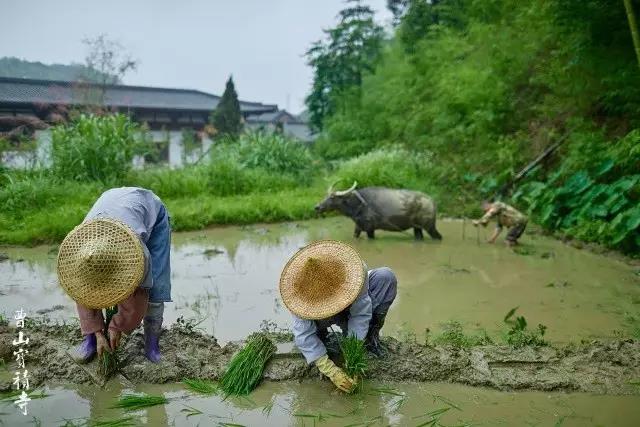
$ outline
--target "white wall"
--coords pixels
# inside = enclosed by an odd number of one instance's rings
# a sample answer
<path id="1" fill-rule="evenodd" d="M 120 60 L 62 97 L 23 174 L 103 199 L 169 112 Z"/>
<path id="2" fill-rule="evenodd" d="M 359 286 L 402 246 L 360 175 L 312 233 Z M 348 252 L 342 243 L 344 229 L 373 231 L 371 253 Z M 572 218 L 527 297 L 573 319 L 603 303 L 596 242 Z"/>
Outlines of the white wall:
<path id="1" fill-rule="evenodd" d="M 27 151 L 9 151 L 3 152 L 1 161 L 4 166 L 11 168 L 16 168 L 25 169 L 39 167 L 45 167 L 51 165 L 51 132 L 48 130 L 37 130 L 34 135 L 36 140 L 36 149 Z"/>
<path id="2" fill-rule="evenodd" d="M 51 165 L 51 130 L 40 130 L 35 132 L 36 146 L 36 150 L 24 151 L 11 151 L 3 152 L 0 160 L 4 166 L 11 168 L 20 168 L 25 169 L 39 167 L 47 167 Z M 153 142 L 158 142 L 169 141 L 168 153 L 169 157 L 168 161 L 168 165 L 173 168 L 179 168 L 183 166 L 185 159 L 187 163 L 192 163 L 198 160 L 211 148 L 213 141 L 207 137 L 203 138 L 202 150 L 195 150 L 183 159 L 182 131 L 160 131 L 154 130 L 147 133 Z M 142 156 L 135 156 L 132 161 L 134 168 L 143 168 L 146 162 Z M 205 155 L 202 161 L 207 161 L 207 156 Z"/>

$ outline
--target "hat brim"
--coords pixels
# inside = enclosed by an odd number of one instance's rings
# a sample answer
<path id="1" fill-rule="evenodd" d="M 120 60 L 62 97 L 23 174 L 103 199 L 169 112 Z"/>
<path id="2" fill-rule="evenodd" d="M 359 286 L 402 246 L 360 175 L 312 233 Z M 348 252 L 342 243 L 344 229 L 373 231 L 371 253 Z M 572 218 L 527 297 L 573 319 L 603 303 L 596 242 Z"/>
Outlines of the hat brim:
<path id="1" fill-rule="evenodd" d="M 279 285 L 280 293 L 284 304 L 293 314 L 303 319 L 313 320 L 326 319 L 342 311 L 354 302 L 362 290 L 366 279 L 366 272 L 363 261 L 357 251 L 351 246 L 342 242 L 331 240 L 324 240 L 312 243 L 299 250 L 286 264 L 281 275 Z M 324 274 L 314 276 L 313 279 L 305 278 L 303 272 L 310 259 L 315 259 L 322 263 L 332 263 L 332 270 Z"/>
<path id="2" fill-rule="evenodd" d="M 60 246 L 57 262 L 57 272 L 60 285 L 70 297 L 80 305 L 92 309 L 99 309 L 115 306 L 129 297 L 143 280 L 145 272 L 145 257 L 141 242 L 137 234 L 125 224 L 117 220 L 109 218 L 100 218 L 87 221 L 79 225 L 67 235 Z M 108 252 L 108 261 L 96 268 L 89 271 L 83 260 L 82 251 L 95 241 L 100 241 L 104 251 Z"/>

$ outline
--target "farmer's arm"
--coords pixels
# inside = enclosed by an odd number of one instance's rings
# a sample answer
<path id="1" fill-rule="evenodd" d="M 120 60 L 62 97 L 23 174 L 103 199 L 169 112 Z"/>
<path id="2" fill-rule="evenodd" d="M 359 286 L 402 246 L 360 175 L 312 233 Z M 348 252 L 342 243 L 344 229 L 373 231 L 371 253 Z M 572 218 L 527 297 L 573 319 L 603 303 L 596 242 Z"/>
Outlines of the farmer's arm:
<path id="1" fill-rule="evenodd" d="M 333 382 L 336 387 L 345 392 L 350 393 L 355 388 L 356 382 L 351 378 L 340 368 L 332 361 L 328 357 L 326 348 L 317 335 L 317 328 L 315 322 L 312 320 L 301 319 L 294 315 L 293 330 L 296 345 L 305 358 L 308 364 L 314 363 L 320 372 L 326 376 Z"/>
<path id="2" fill-rule="evenodd" d="M 104 330 L 104 322 L 103 315 L 101 310 L 93 309 L 89 309 L 80 305 L 76 303 L 77 310 L 79 317 L 80 326 L 82 335 L 86 335 L 95 333 Z"/>
<path id="3" fill-rule="evenodd" d="M 503 227 L 502 226 L 502 225 L 498 223 L 492 235 L 488 240 L 489 243 L 494 243 L 497 238 L 501 232 Z"/>
<path id="4" fill-rule="evenodd" d="M 480 219 L 478 222 L 483 225 L 485 225 L 495 216 L 499 213 L 500 209 L 499 207 L 494 204 Z"/>
<path id="5" fill-rule="evenodd" d="M 113 317 L 110 323 L 109 328 L 110 331 L 129 333 L 139 326 L 146 312 L 148 304 L 148 290 L 139 286 L 130 297 L 118 305 L 118 311 Z"/>
<path id="6" fill-rule="evenodd" d="M 348 321 L 348 333 L 354 335 L 359 339 L 362 340 L 366 337 L 372 316 L 372 302 L 368 292 L 368 286 L 365 284 L 357 298 L 352 304 L 350 310 L 350 315 Z"/>
<path id="7" fill-rule="evenodd" d="M 312 320 L 301 319 L 296 316 L 293 316 L 293 331 L 295 343 L 297 347 L 301 352 L 309 365 L 327 353 L 326 348 L 320 339 L 317 335 L 317 328 L 315 322 Z"/>

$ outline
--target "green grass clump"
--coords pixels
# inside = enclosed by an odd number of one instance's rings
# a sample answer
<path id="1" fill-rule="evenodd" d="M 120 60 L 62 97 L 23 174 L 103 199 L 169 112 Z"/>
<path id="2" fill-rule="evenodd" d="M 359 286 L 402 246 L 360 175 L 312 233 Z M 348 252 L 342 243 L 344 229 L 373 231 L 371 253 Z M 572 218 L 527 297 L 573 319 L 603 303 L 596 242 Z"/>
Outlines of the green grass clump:
<path id="1" fill-rule="evenodd" d="M 349 335 L 349 336 L 341 339 L 339 344 L 342 355 L 344 359 L 344 371 L 352 378 L 356 379 L 358 383 L 356 391 L 360 389 L 362 381 L 366 374 L 368 367 L 367 351 L 364 344 L 364 341 L 359 339 L 353 335 Z"/>
<path id="2" fill-rule="evenodd" d="M 163 396 L 152 395 L 142 394 L 138 395 L 134 394 L 126 394 L 121 396 L 118 401 L 112 408 L 121 408 L 126 410 L 131 411 L 153 406 L 160 405 L 168 403 L 168 399 Z"/>
<path id="3" fill-rule="evenodd" d="M 219 383 L 221 388 L 227 396 L 232 395 L 247 395 L 255 388 L 262 378 L 263 371 L 266 364 L 276 351 L 276 347 L 271 340 L 261 333 L 257 333 L 250 337 L 245 345 L 232 359 Z"/>
<path id="4" fill-rule="evenodd" d="M 547 327 L 541 324 L 538 325 L 537 330 L 532 331 L 528 329 L 526 319 L 522 316 L 517 316 L 514 320 L 513 317 L 518 307 L 515 307 L 508 312 L 503 321 L 509 326 L 509 328 L 506 333 L 506 343 L 515 348 L 520 348 L 526 346 L 544 346 L 548 344 L 544 339 L 544 337 Z"/>
<path id="5" fill-rule="evenodd" d="M 436 345 L 449 345 L 458 348 L 468 348 L 474 346 L 491 344 L 492 342 L 491 338 L 485 333 L 478 335 L 469 335 L 464 332 L 461 324 L 457 321 L 451 321 L 443 324 L 443 331 L 434 337 L 432 342 Z"/>
<path id="6" fill-rule="evenodd" d="M 200 379 L 184 379 L 183 382 L 187 388 L 193 391 L 203 394 L 215 394 L 218 390 L 218 385 L 211 381 Z"/>

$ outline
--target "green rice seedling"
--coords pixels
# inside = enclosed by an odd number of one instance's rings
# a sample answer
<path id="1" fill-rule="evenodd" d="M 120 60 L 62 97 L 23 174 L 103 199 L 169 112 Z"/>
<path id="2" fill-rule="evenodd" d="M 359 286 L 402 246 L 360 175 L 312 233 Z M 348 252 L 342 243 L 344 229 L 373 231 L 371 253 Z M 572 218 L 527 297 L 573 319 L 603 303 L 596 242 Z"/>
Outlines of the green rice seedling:
<path id="1" fill-rule="evenodd" d="M 316 414 L 304 413 L 296 413 L 292 416 L 302 419 L 312 419 L 315 426 L 316 420 L 319 424 L 332 418 L 345 418 L 345 415 L 334 414 L 330 413 L 320 413 Z"/>
<path id="2" fill-rule="evenodd" d="M 163 396 L 152 395 L 142 394 L 126 394 L 121 396 L 118 401 L 112 408 L 121 408 L 130 411 L 141 409 L 147 407 L 165 404 L 168 403 L 168 399 Z"/>
<path id="3" fill-rule="evenodd" d="M 5 402 L 14 401 L 22 392 L 22 390 L 13 390 L 9 391 L 0 393 L 0 402 Z M 50 396 L 42 390 L 38 391 L 34 390 L 27 393 L 30 399 L 42 399 Z"/>
<path id="4" fill-rule="evenodd" d="M 187 387 L 189 389 L 196 392 L 203 394 L 215 394 L 218 390 L 218 385 L 214 382 L 206 380 L 200 379 L 186 379 L 182 381 Z"/>
<path id="5" fill-rule="evenodd" d="M 379 387 L 377 388 L 371 388 L 368 394 L 371 395 L 387 395 L 394 399 L 390 402 L 391 408 L 391 412 L 396 413 L 403 407 L 407 400 L 406 394 L 395 389 L 388 387 Z"/>
<path id="6" fill-rule="evenodd" d="M 440 395 L 434 394 L 432 395 L 434 403 L 435 402 L 440 400 L 443 404 L 444 403 L 450 407 L 459 411 L 463 411 L 460 407 L 450 400 Z"/>
<path id="7" fill-rule="evenodd" d="M 190 416 L 199 415 L 203 414 L 203 412 L 197 409 L 187 405 L 184 406 L 186 407 L 179 411 L 186 414 L 186 418 L 189 418 Z"/>
<path id="8" fill-rule="evenodd" d="M 361 380 L 366 376 L 366 372 L 368 368 L 367 352 L 364 345 L 364 341 L 359 339 L 353 335 L 342 338 L 339 345 L 344 359 L 344 369 L 347 374 L 358 381 L 358 385 L 356 391 L 361 388 Z"/>
<path id="9" fill-rule="evenodd" d="M 273 411 L 274 401 L 272 400 L 262 408 L 262 414 L 266 417 L 268 418 L 271 415 L 272 409 Z"/>
<path id="10" fill-rule="evenodd" d="M 247 395 L 255 388 L 262 378 L 263 371 L 266 364 L 276 351 L 276 346 L 268 337 L 261 333 L 256 333 L 248 338 L 247 342 L 243 348 L 233 357 L 219 383 L 221 388 L 227 396 L 232 395 L 236 395 L 240 396 Z"/>
<path id="11" fill-rule="evenodd" d="M 373 395 L 377 395 L 386 394 L 394 396 L 403 397 L 405 396 L 405 393 L 399 391 L 395 389 L 388 387 L 379 387 L 377 388 L 371 388 L 369 394 Z"/>
<path id="12" fill-rule="evenodd" d="M 378 416 L 373 418 L 372 418 L 365 421 L 351 424 L 345 425 L 345 427 L 368 427 L 372 425 L 377 424 L 382 418 L 382 416 Z"/>
<path id="13" fill-rule="evenodd" d="M 427 417 L 430 419 L 418 425 L 418 427 L 435 426 L 440 426 L 440 419 L 443 414 L 449 411 L 452 407 L 445 407 L 430 411 L 424 414 L 413 417 L 415 419 Z"/>
<path id="14" fill-rule="evenodd" d="M 106 380 L 113 376 L 119 370 L 119 361 L 117 349 L 112 349 L 111 352 L 106 351 L 102 353 L 98 361 L 98 374 L 102 376 Z M 106 309 L 104 337 L 109 341 L 109 324 L 113 317 L 117 312 L 117 305 Z"/>

